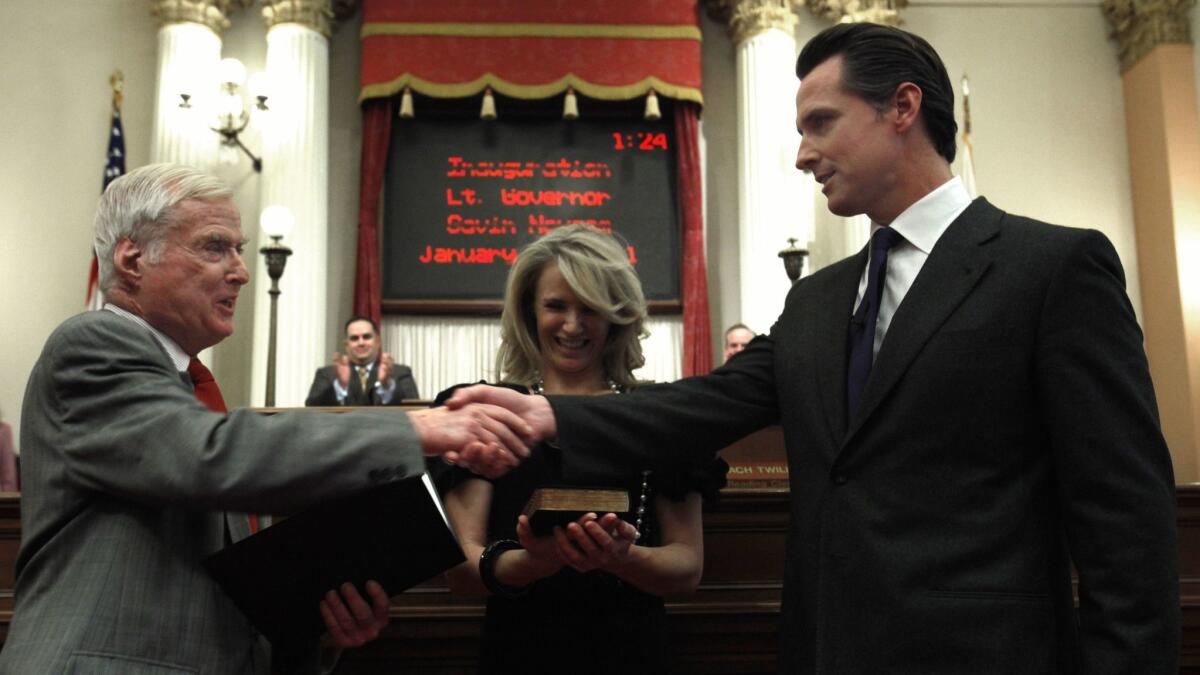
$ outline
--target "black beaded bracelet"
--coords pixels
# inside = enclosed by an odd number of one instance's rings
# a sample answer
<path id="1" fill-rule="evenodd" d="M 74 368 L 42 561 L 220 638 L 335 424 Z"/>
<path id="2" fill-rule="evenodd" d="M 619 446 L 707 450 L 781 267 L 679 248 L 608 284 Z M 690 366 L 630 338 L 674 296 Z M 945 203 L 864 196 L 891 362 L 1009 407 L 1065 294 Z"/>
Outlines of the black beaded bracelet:
<path id="1" fill-rule="evenodd" d="M 509 539 L 495 540 L 485 548 L 479 559 L 479 571 L 482 582 L 489 591 L 498 596 L 510 598 L 519 597 L 528 591 L 529 586 L 517 587 L 506 585 L 495 576 L 495 565 L 500 554 L 506 551 L 519 550 L 523 548 L 519 542 Z"/>

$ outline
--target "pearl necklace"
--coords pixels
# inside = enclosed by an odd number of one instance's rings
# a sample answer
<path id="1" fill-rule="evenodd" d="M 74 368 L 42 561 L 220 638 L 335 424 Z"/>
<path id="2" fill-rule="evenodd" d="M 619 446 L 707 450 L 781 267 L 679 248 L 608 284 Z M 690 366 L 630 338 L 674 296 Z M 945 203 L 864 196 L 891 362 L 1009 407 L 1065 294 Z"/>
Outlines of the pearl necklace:
<path id="1" fill-rule="evenodd" d="M 540 377 L 534 381 L 531 387 L 531 392 L 536 395 L 544 395 L 544 379 Z M 620 394 L 624 392 L 624 387 L 612 379 L 610 378 L 606 378 L 606 383 L 610 391 L 615 394 Z"/>

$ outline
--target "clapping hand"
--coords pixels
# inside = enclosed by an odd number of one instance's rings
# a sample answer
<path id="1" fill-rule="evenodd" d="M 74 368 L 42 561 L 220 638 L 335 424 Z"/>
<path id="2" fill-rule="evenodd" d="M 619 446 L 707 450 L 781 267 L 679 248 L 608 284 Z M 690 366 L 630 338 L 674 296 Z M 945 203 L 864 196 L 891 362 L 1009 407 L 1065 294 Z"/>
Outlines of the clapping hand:
<path id="1" fill-rule="evenodd" d="M 394 366 L 394 359 L 390 353 L 384 352 L 380 355 L 376 381 L 380 383 L 386 383 L 391 377 Z"/>
<path id="2" fill-rule="evenodd" d="M 335 367 L 336 377 L 343 390 L 348 390 L 349 386 L 351 368 L 348 356 L 339 352 L 334 352 L 331 364 Z"/>

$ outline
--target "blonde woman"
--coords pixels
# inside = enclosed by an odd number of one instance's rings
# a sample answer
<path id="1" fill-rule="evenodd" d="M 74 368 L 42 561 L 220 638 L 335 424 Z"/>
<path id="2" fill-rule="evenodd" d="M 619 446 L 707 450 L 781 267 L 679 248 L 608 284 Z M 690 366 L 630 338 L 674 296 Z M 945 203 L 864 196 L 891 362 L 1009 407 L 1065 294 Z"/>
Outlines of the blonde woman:
<path id="1" fill-rule="evenodd" d="M 584 673 L 664 672 L 662 595 L 694 591 L 702 574 L 701 495 L 715 493 L 724 483 L 727 466 L 721 460 L 669 471 L 650 467 L 624 476 L 599 467 L 586 475 L 562 475 L 557 449 L 544 447 L 507 475 L 492 482 L 465 472 L 455 472 L 444 504 L 469 559 L 448 575 L 453 592 L 488 595 L 480 672 L 561 672 Z M 640 342 L 645 333 L 646 305 L 640 283 L 623 250 L 611 236 L 583 226 L 563 226 L 521 251 L 509 275 L 502 317 L 502 343 L 497 356 L 497 381 L 538 394 L 617 395 L 638 385 L 632 372 L 644 364 Z M 610 513 L 587 516 L 546 536 L 535 536 L 520 511 L 535 488 L 547 484 L 619 487 L 628 490 L 633 513 L 625 521 Z"/>

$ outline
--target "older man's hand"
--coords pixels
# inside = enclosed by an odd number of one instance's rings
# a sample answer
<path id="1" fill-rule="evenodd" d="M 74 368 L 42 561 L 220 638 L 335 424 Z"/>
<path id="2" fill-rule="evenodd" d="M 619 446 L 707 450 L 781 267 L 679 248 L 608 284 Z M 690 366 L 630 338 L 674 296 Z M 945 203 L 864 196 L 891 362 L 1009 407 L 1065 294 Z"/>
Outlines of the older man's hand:
<path id="1" fill-rule="evenodd" d="M 551 440 L 557 436 L 556 422 L 553 410 L 544 396 L 523 394 L 507 388 L 484 385 L 459 388 L 450 399 L 446 401 L 446 408 L 457 409 L 470 405 L 484 404 L 501 407 L 520 417 L 532 430 L 536 442 Z"/>
<path id="2" fill-rule="evenodd" d="M 501 476 L 531 454 L 529 448 L 536 440 L 531 427 L 521 417 L 502 407 L 488 404 L 473 404 L 453 408 L 443 407 L 407 412 L 427 456 L 441 456 L 446 462 L 465 467 L 483 476 L 494 478 Z"/>
<path id="3" fill-rule="evenodd" d="M 371 580 L 366 583 L 366 589 L 371 601 L 369 606 L 352 583 L 345 583 L 337 590 L 330 590 L 318 605 L 327 629 L 325 644 L 339 649 L 356 648 L 376 639 L 389 622 L 389 599 L 386 592 L 376 581 Z"/>

